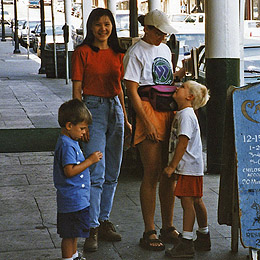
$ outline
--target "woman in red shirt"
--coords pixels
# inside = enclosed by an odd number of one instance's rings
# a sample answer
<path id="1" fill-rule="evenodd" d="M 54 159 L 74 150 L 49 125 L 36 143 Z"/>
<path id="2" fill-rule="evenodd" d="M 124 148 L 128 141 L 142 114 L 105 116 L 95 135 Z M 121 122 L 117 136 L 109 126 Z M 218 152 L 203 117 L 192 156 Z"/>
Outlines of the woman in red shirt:
<path id="1" fill-rule="evenodd" d="M 124 50 L 119 46 L 114 18 L 110 10 L 101 8 L 97 8 L 92 11 L 87 22 L 87 35 L 82 44 L 76 48 L 72 56 L 72 67 L 73 97 L 84 101 L 92 114 L 93 123 L 89 127 L 89 135 L 84 136 L 84 140 L 87 144 L 82 142 L 83 151 L 86 157 L 94 151 L 99 151 L 103 153 L 103 159 L 93 167 L 90 167 L 91 184 L 90 197 L 90 237 L 85 240 L 84 251 L 96 251 L 98 247 L 97 238 L 104 239 L 110 241 L 121 241 L 121 235 L 116 232 L 114 226 L 109 220 L 121 165 L 123 148 L 124 132 L 124 121 L 126 126 L 131 132 L 131 126 L 128 121 L 124 104 L 124 96 L 121 84 L 123 76 L 123 62 Z"/>

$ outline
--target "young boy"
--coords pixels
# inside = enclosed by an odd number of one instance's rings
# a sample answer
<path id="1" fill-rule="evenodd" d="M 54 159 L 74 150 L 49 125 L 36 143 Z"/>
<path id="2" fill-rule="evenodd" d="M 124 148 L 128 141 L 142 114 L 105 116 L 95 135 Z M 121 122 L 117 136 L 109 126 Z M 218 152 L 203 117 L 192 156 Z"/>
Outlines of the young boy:
<path id="1" fill-rule="evenodd" d="M 207 251 L 211 249 L 210 236 L 207 221 L 207 211 L 202 199 L 203 191 L 203 165 L 202 148 L 199 124 L 196 116 L 194 110 L 206 105 L 209 98 L 209 94 L 206 87 L 194 81 L 187 81 L 180 87 L 176 91 L 173 96 L 178 105 L 178 110 L 173 121 L 172 126 L 170 142 L 169 166 L 165 168 L 163 173 L 170 177 L 174 174 L 176 178 L 177 182 L 174 195 L 180 198 L 183 211 L 183 232 L 179 237 L 179 243 L 171 249 L 166 250 L 165 254 L 170 257 L 175 258 L 188 258 L 194 256 L 194 249 L 199 250 Z M 193 243 L 193 228 L 196 216 L 199 228 L 197 232 L 197 238 Z"/>
<path id="2" fill-rule="evenodd" d="M 90 177 L 88 167 L 102 159 L 102 153 L 98 151 L 93 153 L 89 157 L 85 159 L 79 146 L 78 142 L 88 130 L 88 126 L 92 121 L 92 116 L 85 104 L 77 99 L 73 99 L 62 104 L 59 109 L 58 116 L 58 121 L 61 128 L 61 133 L 58 139 L 55 150 L 53 176 L 55 188 L 57 189 L 57 232 L 62 239 L 61 246 L 63 260 L 81 260 L 86 259 L 80 256 L 77 250 L 77 237 L 81 237 L 85 238 L 89 237 L 89 217 Z"/>

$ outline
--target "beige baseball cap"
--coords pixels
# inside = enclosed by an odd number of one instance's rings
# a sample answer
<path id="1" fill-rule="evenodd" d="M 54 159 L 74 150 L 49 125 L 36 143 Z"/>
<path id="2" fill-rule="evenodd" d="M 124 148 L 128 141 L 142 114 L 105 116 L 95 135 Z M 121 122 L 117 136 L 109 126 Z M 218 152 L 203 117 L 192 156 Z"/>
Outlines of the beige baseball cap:
<path id="1" fill-rule="evenodd" d="M 176 33 L 177 32 L 171 25 L 166 14 L 163 12 L 157 9 L 151 11 L 144 16 L 144 25 L 149 25 L 153 26 L 158 29 L 162 32 L 168 34 Z"/>

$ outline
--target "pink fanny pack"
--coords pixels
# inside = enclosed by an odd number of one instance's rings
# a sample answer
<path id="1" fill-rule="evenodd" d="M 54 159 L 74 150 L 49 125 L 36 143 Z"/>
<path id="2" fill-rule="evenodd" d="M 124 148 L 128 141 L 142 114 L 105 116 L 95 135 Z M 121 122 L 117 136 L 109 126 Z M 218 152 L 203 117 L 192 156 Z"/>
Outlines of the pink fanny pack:
<path id="1" fill-rule="evenodd" d="M 176 102 L 172 97 L 173 93 L 175 92 L 177 88 L 176 86 L 166 85 L 150 85 L 146 86 L 140 86 L 138 89 L 138 93 L 142 101 L 149 101 L 154 109 L 157 111 L 163 112 L 172 111 L 176 111 L 178 107 Z"/>

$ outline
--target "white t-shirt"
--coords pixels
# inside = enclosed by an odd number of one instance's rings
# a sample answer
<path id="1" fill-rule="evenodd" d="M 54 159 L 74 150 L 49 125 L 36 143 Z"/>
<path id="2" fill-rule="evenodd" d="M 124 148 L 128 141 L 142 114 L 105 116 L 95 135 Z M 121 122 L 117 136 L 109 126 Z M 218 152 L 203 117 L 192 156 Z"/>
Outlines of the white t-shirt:
<path id="1" fill-rule="evenodd" d="M 152 45 L 142 40 L 140 40 L 130 47 L 127 51 L 123 59 L 125 75 L 124 73 L 124 79 L 136 82 L 141 86 L 146 85 L 154 85 L 161 84 L 168 85 L 172 84 L 173 80 L 172 66 L 171 59 L 171 52 L 169 48 L 166 44 L 162 43 L 158 46 Z"/>
<path id="2" fill-rule="evenodd" d="M 201 176 L 204 175 L 203 166 L 202 146 L 200 133 L 200 129 L 197 117 L 192 107 L 188 107 L 177 112 L 172 124 L 170 140 L 169 147 L 169 162 L 172 160 L 174 153 L 178 140 L 177 140 L 180 135 L 184 135 L 188 137 L 189 141 L 186 151 L 183 156 L 176 169 L 175 173 L 183 175 Z"/>

